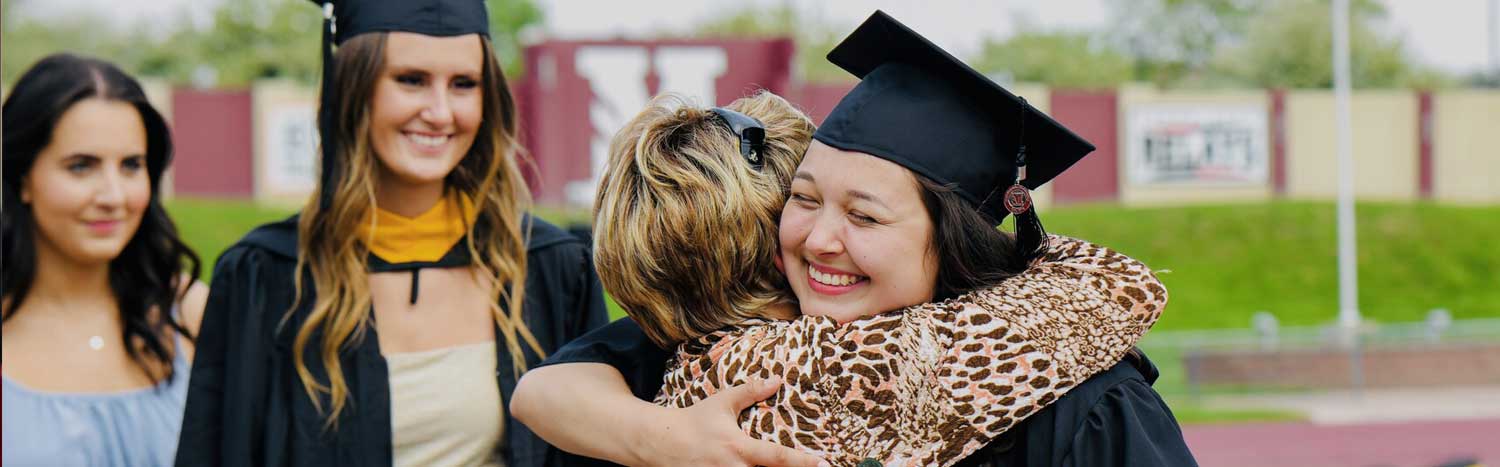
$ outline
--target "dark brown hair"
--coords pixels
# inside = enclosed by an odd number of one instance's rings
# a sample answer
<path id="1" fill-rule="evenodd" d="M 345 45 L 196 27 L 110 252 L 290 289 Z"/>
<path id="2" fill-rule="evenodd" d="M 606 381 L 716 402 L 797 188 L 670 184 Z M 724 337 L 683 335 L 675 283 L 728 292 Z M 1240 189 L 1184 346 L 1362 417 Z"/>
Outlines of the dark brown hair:
<path id="1" fill-rule="evenodd" d="M 119 255 L 109 262 L 109 284 L 117 301 L 128 355 L 154 383 L 174 378 L 172 334 L 193 338 L 172 311 L 186 289 L 183 277 L 196 278 L 200 271 L 200 259 L 182 240 L 160 201 L 159 188 L 162 175 L 172 160 L 172 144 L 166 122 L 149 103 L 140 84 L 117 67 L 102 60 L 59 53 L 42 59 L 21 76 L 3 105 L 3 173 L 3 280 L 4 320 L 10 319 L 28 295 L 37 271 L 35 227 L 30 205 L 20 201 L 20 187 L 42 149 L 51 143 L 53 131 L 61 116 L 75 104 L 86 99 L 102 99 L 132 104 L 140 114 L 146 137 L 146 168 L 150 183 L 150 199 L 139 226 Z M 153 369 L 165 367 L 165 373 Z"/>
<path id="2" fill-rule="evenodd" d="M 934 295 L 934 301 L 947 300 L 971 291 L 993 286 L 1024 271 L 1030 262 L 1039 255 L 1040 251 L 1020 253 L 1015 236 L 998 229 L 994 220 L 976 210 L 974 206 L 959 195 L 953 187 L 937 183 L 926 177 L 914 173 L 933 227 L 932 247 L 938 261 Z"/>

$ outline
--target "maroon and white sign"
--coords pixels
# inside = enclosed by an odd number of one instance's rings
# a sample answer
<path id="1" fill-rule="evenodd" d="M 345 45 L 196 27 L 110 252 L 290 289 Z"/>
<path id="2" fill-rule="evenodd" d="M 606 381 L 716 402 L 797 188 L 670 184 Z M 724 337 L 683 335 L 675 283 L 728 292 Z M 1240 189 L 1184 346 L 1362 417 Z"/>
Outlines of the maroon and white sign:
<path id="1" fill-rule="evenodd" d="M 1156 104 L 1136 106 L 1128 111 L 1126 125 L 1126 152 L 1130 182 L 1143 185 L 1182 184 L 1205 185 L 1240 185 L 1265 183 L 1268 175 L 1268 120 L 1266 109 L 1257 106 Z"/>
<path id="2" fill-rule="evenodd" d="M 539 203 L 590 207 L 605 162 L 610 138 L 654 96 L 670 91 L 690 97 L 699 105 L 722 105 L 761 89 L 784 94 L 790 84 L 793 46 L 789 39 L 764 40 L 570 41 L 551 41 L 526 48 L 527 76 L 516 85 L 525 136 L 524 142 L 536 162 L 538 172 L 532 181 Z"/>

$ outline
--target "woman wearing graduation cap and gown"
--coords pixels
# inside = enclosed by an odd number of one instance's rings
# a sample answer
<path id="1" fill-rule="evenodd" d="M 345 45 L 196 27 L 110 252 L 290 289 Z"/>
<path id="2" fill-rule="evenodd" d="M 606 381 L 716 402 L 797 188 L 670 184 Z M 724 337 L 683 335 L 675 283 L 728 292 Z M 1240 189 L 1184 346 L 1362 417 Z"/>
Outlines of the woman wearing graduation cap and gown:
<path id="1" fill-rule="evenodd" d="M 529 193 L 517 163 L 516 110 L 487 35 L 488 19 L 482 0 L 347 0 L 324 4 L 324 72 L 319 118 L 323 166 L 317 194 L 297 217 L 257 228 L 221 255 L 216 267 L 189 390 L 176 465 L 314 466 L 449 465 L 563 466 L 562 454 L 511 420 L 504 406 L 520 374 L 564 343 L 605 322 L 606 313 L 586 245 L 560 229 L 525 214 Z"/>
<path id="2" fill-rule="evenodd" d="M 824 206 L 843 212 L 842 188 L 882 191 L 841 177 L 859 167 L 892 163 L 915 174 L 926 192 L 952 191 L 945 215 L 978 211 L 988 226 L 1010 214 L 1018 216 L 1018 252 L 1049 248 L 1026 191 L 1046 182 L 1094 148 L 881 12 L 876 14 L 829 55 L 831 60 L 864 79 L 832 112 L 798 171 L 785 212 L 781 213 L 782 260 L 803 314 L 836 318 L 843 327 L 830 330 L 825 323 L 752 323 L 701 337 L 669 355 L 645 339 L 647 333 L 660 342 L 659 328 L 647 314 L 645 331 L 623 320 L 572 343 L 547 363 L 608 364 L 621 373 L 635 396 L 678 407 L 693 403 L 714 404 L 752 435 L 825 456 L 840 465 L 1141 465 L 1194 465 L 1174 420 L 1148 384 L 1155 374 L 1138 350 L 1119 364 L 1090 369 L 1081 355 L 1119 345 L 1119 336 L 1085 327 L 1058 329 L 1110 314 L 1061 299 L 1047 300 L 1034 292 L 1052 287 L 1064 297 L 1097 293 L 1047 276 L 1077 277 L 1099 289 L 1124 291 L 1108 299 L 1139 308 L 1128 318 L 1149 326 L 1166 292 L 1125 274 L 1133 263 L 1110 252 L 1093 257 L 1075 242 L 1054 237 L 1043 262 L 998 287 L 937 306 L 872 317 L 859 285 L 875 288 L 880 260 L 854 253 L 861 233 L 837 233 L 839 225 L 824 225 Z M 670 435 L 628 447 L 599 445 L 630 442 L 630 432 L 652 437 L 664 409 L 633 404 L 610 391 L 621 385 L 599 365 L 559 365 L 531 374 L 512 404 L 518 412 L 546 413 L 548 417 L 521 416 L 550 439 L 578 451 L 633 463 L 662 465 L 718 447 L 670 442 Z M 1025 329 L 1010 343 L 1031 342 L 1061 359 L 1006 365 L 1016 352 L 1001 349 L 984 358 L 963 361 L 1021 375 L 976 392 L 970 385 L 996 375 L 966 372 L 968 384 L 951 383 L 954 360 L 921 361 L 934 348 L 944 353 L 944 338 L 926 342 L 922 327 L 963 345 L 954 354 L 988 347 L 970 333 L 980 321 Z M 778 395 L 740 414 L 741 405 L 726 406 L 708 395 L 768 374 L 786 380 Z M 972 277 L 987 268 L 960 269 L 970 259 L 938 265 L 936 299 L 984 284 L 995 277 Z M 870 276 L 834 288 L 810 276 L 851 261 Z M 961 248 L 937 220 L 936 250 Z M 801 463 L 807 458 L 782 453 L 745 461 Z M 584 418 L 611 421 L 569 431 L 565 424 Z M 1066 366 L 1067 377 L 1036 378 L 1054 365 Z M 881 229 L 901 229 L 906 221 L 886 215 Z M 902 380 L 911 370 L 934 371 L 931 379 Z M 854 371 L 861 360 L 875 361 L 875 373 Z M 864 206 L 834 218 L 864 216 Z M 528 389 L 535 384 L 557 389 L 543 393 Z M 880 288 L 901 288 L 903 284 L 886 282 Z"/>

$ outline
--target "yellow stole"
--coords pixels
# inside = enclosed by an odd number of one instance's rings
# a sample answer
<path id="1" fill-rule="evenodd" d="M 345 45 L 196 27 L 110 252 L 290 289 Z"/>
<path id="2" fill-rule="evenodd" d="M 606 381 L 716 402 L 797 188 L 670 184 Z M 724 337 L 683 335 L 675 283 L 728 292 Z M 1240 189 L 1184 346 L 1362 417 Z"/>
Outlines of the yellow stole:
<path id="1" fill-rule="evenodd" d="M 434 262 L 440 259 L 456 245 L 467 232 L 467 226 L 473 224 L 478 214 L 471 200 L 465 196 L 450 196 L 444 198 L 427 211 L 414 218 L 410 218 L 378 208 L 374 209 L 370 219 L 360 225 L 357 234 L 373 254 L 391 264 L 419 262 Z"/>

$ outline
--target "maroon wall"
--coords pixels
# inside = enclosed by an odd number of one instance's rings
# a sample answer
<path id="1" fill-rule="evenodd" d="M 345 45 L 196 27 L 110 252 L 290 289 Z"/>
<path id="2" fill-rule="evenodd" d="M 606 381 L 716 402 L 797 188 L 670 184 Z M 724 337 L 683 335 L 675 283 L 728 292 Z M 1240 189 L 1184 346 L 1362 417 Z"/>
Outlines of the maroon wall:
<path id="1" fill-rule="evenodd" d="M 252 197 L 254 188 L 253 167 L 253 132 L 251 94 L 245 90 L 225 91 L 221 90 L 174 89 L 172 102 L 175 151 L 174 172 L 174 190 L 177 195 L 225 197 Z"/>
<path id="2" fill-rule="evenodd" d="M 1050 112 L 1053 118 L 1096 146 L 1096 151 L 1087 156 L 1053 181 L 1053 200 L 1058 203 L 1102 201 L 1118 200 L 1119 180 L 1117 133 L 1117 97 L 1114 91 L 1089 91 L 1055 90 L 1051 93 Z"/>
<path id="3" fill-rule="evenodd" d="M 1269 127 L 1271 135 L 1271 154 L 1273 193 L 1278 196 L 1286 194 L 1287 167 L 1286 148 L 1287 141 L 1286 132 L 1285 90 L 1279 89 L 1274 89 L 1269 91 L 1271 106 Z"/>
<path id="4" fill-rule="evenodd" d="M 800 83 L 792 87 L 785 96 L 789 100 L 805 112 L 816 124 L 821 125 L 823 121 L 840 100 L 851 90 L 856 83 Z"/>
<path id="5" fill-rule="evenodd" d="M 1419 165 L 1417 172 L 1418 176 L 1419 196 L 1423 199 L 1431 199 L 1433 192 L 1433 142 L 1434 138 L 1433 131 L 1434 105 L 1433 97 L 1431 91 L 1420 91 L 1418 95 L 1419 108 L 1418 113 L 1418 161 Z"/>
<path id="6" fill-rule="evenodd" d="M 519 165 L 534 198 L 541 194 L 539 190 L 541 183 L 538 161 L 532 148 L 533 142 L 539 139 L 538 128 L 531 114 L 533 102 L 533 93 L 530 80 L 524 78 L 509 82 L 519 121 L 518 136 L 519 142 L 524 151 L 519 154 Z"/>

